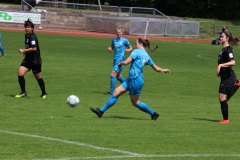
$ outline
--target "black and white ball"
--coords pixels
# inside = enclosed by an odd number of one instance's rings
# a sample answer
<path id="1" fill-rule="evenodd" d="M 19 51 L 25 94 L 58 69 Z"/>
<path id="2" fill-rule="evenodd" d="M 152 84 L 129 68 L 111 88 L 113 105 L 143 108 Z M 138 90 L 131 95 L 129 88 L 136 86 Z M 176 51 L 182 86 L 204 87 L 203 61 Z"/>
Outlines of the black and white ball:
<path id="1" fill-rule="evenodd" d="M 67 99 L 67 104 L 71 107 L 76 107 L 80 102 L 79 98 L 75 95 L 70 95 Z"/>

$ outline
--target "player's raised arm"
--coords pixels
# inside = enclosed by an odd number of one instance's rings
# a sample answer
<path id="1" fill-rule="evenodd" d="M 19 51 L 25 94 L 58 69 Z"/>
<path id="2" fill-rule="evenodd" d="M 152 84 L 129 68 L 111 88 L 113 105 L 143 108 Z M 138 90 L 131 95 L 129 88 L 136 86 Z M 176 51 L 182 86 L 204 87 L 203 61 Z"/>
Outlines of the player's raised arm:
<path id="1" fill-rule="evenodd" d="M 156 72 L 159 72 L 170 73 L 170 70 L 169 69 L 165 69 L 161 68 L 154 64 L 155 65 L 151 66 Z"/>

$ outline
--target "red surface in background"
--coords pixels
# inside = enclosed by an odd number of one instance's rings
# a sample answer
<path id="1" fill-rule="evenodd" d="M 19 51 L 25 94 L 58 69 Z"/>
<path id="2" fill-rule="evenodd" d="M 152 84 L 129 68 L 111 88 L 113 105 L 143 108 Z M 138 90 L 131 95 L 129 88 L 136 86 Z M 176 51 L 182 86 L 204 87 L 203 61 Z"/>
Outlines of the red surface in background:
<path id="1" fill-rule="evenodd" d="M 43 29 L 41 30 L 37 28 L 35 28 L 34 32 L 37 33 L 55 34 L 63 35 L 76 36 L 84 36 L 101 37 L 113 37 L 116 35 L 114 34 L 104 33 L 94 32 L 90 32 L 79 30 L 65 30 L 47 29 Z M 190 42 L 203 43 L 207 43 L 211 44 L 211 40 L 200 39 L 186 38 L 174 38 L 162 36 L 147 36 L 148 39 L 151 40 L 167 41 L 182 42 Z M 0 27 L 0 30 L 5 30 L 20 31 L 25 32 L 24 28 L 14 28 L 4 27 Z M 125 38 L 138 39 L 136 38 L 143 37 L 144 36 L 142 36 L 124 35 Z"/>

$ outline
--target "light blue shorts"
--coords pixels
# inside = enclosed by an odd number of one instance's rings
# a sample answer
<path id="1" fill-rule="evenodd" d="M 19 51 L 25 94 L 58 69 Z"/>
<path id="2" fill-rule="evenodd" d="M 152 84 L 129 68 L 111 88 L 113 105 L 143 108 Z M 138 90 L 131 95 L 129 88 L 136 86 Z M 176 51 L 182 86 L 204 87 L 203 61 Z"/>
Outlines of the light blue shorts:
<path id="1" fill-rule="evenodd" d="M 124 65 L 121 66 L 121 68 L 118 68 L 118 64 L 123 61 L 124 61 L 124 57 L 123 59 L 114 59 L 113 63 L 113 67 L 112 71 L 115 71 L 117 73 L 121 73 L 124 67 Z"/>
<path id="2" fill-rule="evenodd" d="M 144 84 L 144 78 L 142 77 L 133 78 L 133 79 L 128 77 L 125 82 L 124 82 L 121 84 L 125 89 L 129 91 L 129 95 L 133 95 L 140 96 L 142 89 L 142 88 Z"/>

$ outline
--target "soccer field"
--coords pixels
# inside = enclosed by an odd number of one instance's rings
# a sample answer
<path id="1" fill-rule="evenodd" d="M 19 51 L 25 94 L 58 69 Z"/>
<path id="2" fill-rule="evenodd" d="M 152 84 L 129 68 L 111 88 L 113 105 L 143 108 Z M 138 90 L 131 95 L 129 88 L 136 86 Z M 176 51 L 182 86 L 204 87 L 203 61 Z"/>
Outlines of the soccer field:
<path id="1" fill-rule="evenodd" d="M 171 74 L 158 73 L 148 66 L 144 69 L 145 83 L 140 99 L 161 115 L 156 121 L 150 120 L 150 115 L 142 112 L 131 105 L 128 93 L 121 96 L 116 104 L 99 118 L 90 111 L 89 107 L 100 108 L 110 96 L 102 94 L 109 90 L 113 54 L 106 51 L 112 38 L 53 35 L 37 33 L 43 62 L 42 73 L 48 95 L 46 99 L 40 99 L 41 91 L 37 82 L 30 71 L 25 75 L 26 85 L 28 96 L 23 98 L 15 98 L 14 95 L 20 92 L 17 74 L 18 68 L 24 56 L 18 52 L 18 48 L 24 48 L 24 32 L 10 31 L 1 31 L 3 38 L 3 45 L 7 54 L 5 58 L 0 58 L 1 75 L 0 82 L 0 102 L 1 106 L 0 117 L 0 160 L 11 159 L 64 160 L 92 159 L 129 160 L 186 159 L 203 160 L 240 159 L 240 140 L 239 91 L 235 94 L 229 102 L 229 112 L 230 124 L 223 125 L 218 123 L 222 119 L 218 95 L 218 88 L 220 79 L 216 76 L 217 58 L 222 46 L 200 43 L 150 41 L 153 49 L 157 43 L 160 47 L 153 53 L 149 53 L 156 64 L 161 67 L 171 69 Z M 72 94 L 77 95 L 81 103 L 73 109 L 66 104 L 67 97 Z M 236 66 L 233 68 L 240 79 L 240 48 L 233 48 L 235 56 Z M 125 66 L 123 73 L 124 78 L 128 75 L 129 66 Z M 135 39 L 130 39 L 131 44 L 135 47 Z M 130 53 L 126 53 L 127 58 Z"/>

